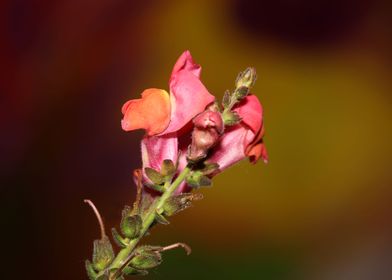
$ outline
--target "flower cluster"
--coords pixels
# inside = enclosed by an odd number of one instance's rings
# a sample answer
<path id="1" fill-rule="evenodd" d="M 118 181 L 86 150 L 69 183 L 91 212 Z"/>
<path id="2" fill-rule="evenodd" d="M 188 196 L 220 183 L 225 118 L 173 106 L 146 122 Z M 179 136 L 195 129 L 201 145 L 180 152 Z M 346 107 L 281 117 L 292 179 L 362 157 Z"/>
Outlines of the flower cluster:
<path id="1" fill-rule="evenodd" d="M 177 61 L 173 69 L 169 83 L 170 94 L 160 89 L 148 89 L 143 92 L 141 99 L 131 100 L 125 103 L 122 109 L 124 116 L 121 127 L 126 131 L 145 128 L 146 134 L 142 141 L 142 153 L 143 167 L 149 167 L 160 171 L 163 160 L 168 159 L 179 163 L 179 172 L 186 166 L 188 160 L 206 159 L 210 163 L 216 163 L 220 167 L 214 175 L 248 156 L 253 164 L 261 157 L 266 163 L 268 159 L 263 139 L 264 131 L 262 106 L 256 96 L 248 93 L 255 80 L 255 69 L 248 69 L 237 78 L 236 86 L 238 90 L 227 104 L 219 105 L 200 80 L 201 67 L 194 62 L 189 51 L 185 51 Z M 223 120 L 228 115 L 227 111 L 231 116 L 235 116 L 239 119 L 233 124 L 231 119 Z M 186 184 L 182 184 L 176 192 L 181 192 L 187 189 Z M 230 106 L 229 110 L 224 110 Z"/>
<path id="2" fill-rule="evenodd" d="M 261 158 L 265 162 L 269 161 L 263 139 L 264 134 L 263 109 L 257 97 L 249 92 L 256 79 L 255 68 L 249 68 L 238 75 L 233 93 L 227 90 L 221 103 L 209 92 L 200 80 L 201 67 L 194 62 L 189 51 L 185 51 L 174 65 L 169 82 L 169 93 L 162 89 L 151 88 L 143 91 L 141 98 L 128 101 L 122 107 L 123 118 L 121 124 L 124 131 L 144 129 L 146 133 L 141 142 L 142 168 L 134 172 L 134 179 L 137 186 L 137 196 L 132 208 L 128 206 L 124 208 L 120 227 L 121 233 L 112 228 L 113 238 L 122 249 L 115 255 L 110 242 L 106 235 L 101 217 L 92 202 L 88 201 L 95 211 L 101 226 L 101 239 L 94 242 L 93 263 L 85 262 L 89 277 L 93 280 L 120 280 L 126 275 L 146 274 L 149 270 L 162 262 L 161 252 L 178 247 L 184 247 L 189 254 L 190 248 L 181 242 L 164 247 L 156 246 L 138 246 L 139 240 L 156 224 L 169 224 L 167 218 L 189 207 L 193 201 L 200 199 L 201 195 L 191 190 L 210 185 L 212 177 L 245 158 L 249 158 L 250 162 L 255 163 Z"/>

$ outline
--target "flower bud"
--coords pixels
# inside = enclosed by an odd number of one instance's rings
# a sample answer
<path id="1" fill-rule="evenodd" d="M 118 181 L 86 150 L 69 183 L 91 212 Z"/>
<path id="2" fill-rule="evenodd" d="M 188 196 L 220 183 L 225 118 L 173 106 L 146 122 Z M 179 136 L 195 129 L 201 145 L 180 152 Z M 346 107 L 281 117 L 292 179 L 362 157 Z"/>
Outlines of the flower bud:
<path id="1" fill-rule="evenodd" d="M 161 255 L 159 251 L 157 250 L 150 249 L 149 246 L 140 246 L 142 247 L 138 247 L 135 251 L 135 257 L 133 257 L 130 263 L 130 266 L 134 268 L 142 270 L 146 269 L 150 269 L 155 267 L 159 265 L 162 261 Z"/>
<path id="2" fill-rule="evenodd" d="M 193 161 L 195 162 L 201 159 L 206 157 L 208 150 L 214 146 L 217 143 L 220 136 L 224 130 L 224 125 L 222 117 L 220 113 L 211 108 L 196 116 L 193 120 L 195 127 L 192 133 L 192 142 L 188 149 L 188 153 L 187 157 L 189 161 Z"/>
<path id="3" fill-rule="evenodd" d="M 105 237 L 99 240 L 95 240 L 94 242 L 93 257 L 93 266 L 97 271 L 101 271 L 103 270 L 110 264 L 114 257 L 114 253 L 110 242 L 108 238 L 105 235 Z"/>
<path id="4" fill-rule="evenodd" d="M 247 69 L 240 73 L 237 77 L 236 84 L 236 88 L 238 89 L 243 87 L 250 88 L 253 86 L 257 78 L 256 72 L 255 68 L 251 67 L 248 67 Z"/>

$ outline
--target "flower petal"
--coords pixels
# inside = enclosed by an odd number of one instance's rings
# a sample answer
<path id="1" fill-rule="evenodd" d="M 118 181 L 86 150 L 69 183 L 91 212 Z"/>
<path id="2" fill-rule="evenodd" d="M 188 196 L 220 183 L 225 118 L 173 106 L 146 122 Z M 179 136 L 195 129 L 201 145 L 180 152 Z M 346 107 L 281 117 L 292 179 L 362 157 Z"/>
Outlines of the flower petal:
<path id="1" fill-rule="evenodd" d="M 263 110 L 260 102 L 257 97 L 258 96 L 252 95 L 247 95 L 239 104 L 234 110 L 238 113 L 242 120 L 242 122 L 249 126 L 256 135 L 261 128 L 263 116 Z"/>
<path id="2" fill-rule="evenodd" d="M 249 127 L 254 133 L 254 137 L 247 142 L 245 146 L 245 152 L 246 156 L 248 156 L 251 163 L 256 163 L 261 157 L 266 164 L 268 161 L 268 157 L 266 148 L 263 142 L 264 131 L 263 118 L 263 111 L 262 106 L 258 99 L 255 95 L 248 95 L 239 105 L 235 110 L 239 114 L 241 118 L 243 123 Z"/>
<path id="3" fill-rule="evenodd" d="M 202 83 L 199 78 L 201 69 L 199 65 L 195 64 L 189 52 L 184 52 L 175 65 L 172 74 L 169 85 L 170 89 L 171 115 L 169 126 L 167 128 L 161 135 L 178 131 L 182 128 L 194 117 L 198 114 L 204 111 L 207 106 L 215 100 L 214 96 L 210 94 Z"/>
<path id="4" fill-rule="evenodd" d="M 254 138 L 247 146 L 245 152 L 246 155 L 248 156 L 251 163 L 255 163 L 261 158 L 263 159 L 264 163 L 268 163 L 268 156 L 267 151 L 265 145 L 263 141 L 264 131 L 264 125 L 262 125 L 262 127 L 258 133 Z"/>
<path id="5" fill-rule="evenodd" d="M 163 160 L 168 159 L 172 160 L 173 162 L 177 162 L 178 152 L 178 140 L 175 134 L 170 134 L 168 135 L 160 136 L 144 137 L 141 144 L 142 159 L 143 167 L 143 171 L 144 173 L 144 168 L 149 167 L 160 171 Z"/>
<path id="6" fill-rule="evenodd" d="M 219 164 L 220 172 L 227 168 L 241 160 L 246 158 L 245 150 L 246 146 L 254 137 L 253 132 L 245 126 L 239 124 L 225 131 L 225 132 L 222 136 L 218 145 L 212 149 L 211 154 L 207 162 L 210 162 Z"/>
<path id="7" fill-rule="evenodd" d="M 145 129 L 148 135 L 155 135 L 166 129 L 170 121 L 170 105 L 169 94 L 165 90 L 152 88 L 143 91 L 141 99 L 130 100 L 123 105 L 122 112 L 124 115 L 123 119 L 121 123 L 123 130 L 128 131 L 138 129 Z"/>
<path id="8" fill-rule="evenodd" d="M 192 73 L 194 75 L 199 78 L 200 76 L 201 70 L 201 66 L 195 63 L 194 62 L 189 50 L 185 50 L 182 54 L 178 59 L 174 66 L 171 75 L 172 78 L 178 71 L 185 70 Z"/>

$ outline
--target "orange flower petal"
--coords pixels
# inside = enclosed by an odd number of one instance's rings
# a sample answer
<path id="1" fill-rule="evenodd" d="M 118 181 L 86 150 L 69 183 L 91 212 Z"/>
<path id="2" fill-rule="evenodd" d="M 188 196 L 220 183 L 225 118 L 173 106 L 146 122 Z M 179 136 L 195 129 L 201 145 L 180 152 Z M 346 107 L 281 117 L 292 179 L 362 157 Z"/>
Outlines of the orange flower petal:
<path id="1" fill-rule="evenodd" d="M 170 120 L 170 100 L 169 95 L 165 90 L 152 88 L 143 91 L 141 99 L 130 100 L 123 105 L 122 112 L 124 115 L 123 119 L 121 123 L 122 127 L 125 131 L 129 131 L 139 129 L 145 129 L 149 136 L 157 134 L 165 130 L 169 124 Z"/>

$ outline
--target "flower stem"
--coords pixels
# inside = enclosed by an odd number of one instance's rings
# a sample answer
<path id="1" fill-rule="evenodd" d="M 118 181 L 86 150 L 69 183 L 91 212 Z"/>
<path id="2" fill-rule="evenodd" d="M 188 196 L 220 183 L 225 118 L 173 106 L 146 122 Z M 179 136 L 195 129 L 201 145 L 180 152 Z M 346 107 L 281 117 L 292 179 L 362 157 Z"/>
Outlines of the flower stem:
<path id="1" fill-rule="evenodd" d="M 136 238 L 130 241 L 127 247 L 123 248 L 117 255 L 110 266 L 109 271 L 116 270 L 109 279 L 116 279 L 119 275 L 121 269 L 129 262 L 132 257 L 132 252 L 151 226 L 155 219 L 157 211 L 163 207 L 166 201 L 170 198 L 181 183 L 185 180 L 186 176 L 190 173 L 191 169 L 188 165 L 183 170 L 174 181 L 173 183 L 167 183 L 166 190 L 153 204 L 150 208 L 142 218 L 143 222 L 141 231 L 139 237 Z"/>

